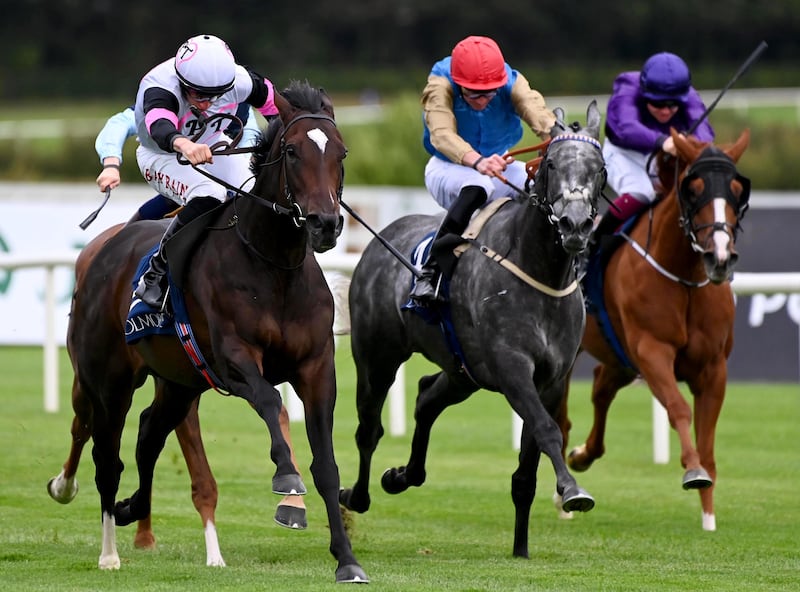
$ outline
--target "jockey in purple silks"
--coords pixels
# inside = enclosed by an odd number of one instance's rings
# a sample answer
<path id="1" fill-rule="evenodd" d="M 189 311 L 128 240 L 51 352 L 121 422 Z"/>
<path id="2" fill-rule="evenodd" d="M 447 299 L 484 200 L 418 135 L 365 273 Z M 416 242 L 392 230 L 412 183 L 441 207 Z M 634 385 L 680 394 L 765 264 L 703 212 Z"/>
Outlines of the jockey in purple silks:
<path id="1" fill-rule="evenodd" d="M 594 232 L 593 245 L 597 245 L 601 236 L 611 233 L 622 223 L 648 206 L 657 197 L 654 183 L 658 173 L 651 167 L 648 171 L 648 160 L 651 154 L 660 150 L 675 156 L 675 146 L 669 132 L 672 127 L 679 132 L 687 132 L 706 111 L 701 98 L 692 86 L 689 68 L 679 56 L 663 51 L 648 58 L 640 71 L 623 72 L 616 77 L 607 109 L 603 151 L 608 173 L 608 183 L 618 196 L 602 218 Z M 692 134 L 701 141 L 714 141 L 714 132 L 707 120 L 702 120 Z"/>

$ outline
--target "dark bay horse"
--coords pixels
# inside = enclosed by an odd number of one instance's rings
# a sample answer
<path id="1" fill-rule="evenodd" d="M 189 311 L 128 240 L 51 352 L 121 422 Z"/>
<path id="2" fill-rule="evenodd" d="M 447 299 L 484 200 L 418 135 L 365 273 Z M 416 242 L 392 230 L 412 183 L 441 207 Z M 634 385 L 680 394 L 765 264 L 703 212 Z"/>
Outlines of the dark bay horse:
<path id="1" fill-rule="evenodd" d="M 174 429 L 191 479 L 191 494 L 193 503 L 200 516 L 205 532 L 207 566 L 225 566 L 216 532 L 215 512 L 218 500 L 218 491 L 216 481 L 208 464 L 201 433 L 198 410 L 199 398 L 191 405 L 185 419 Z M 77 375 L 73 378 L 72 395 L 72 405 L 75 412 L 71 429 L 71 447 L 61 472 L 48 481 L 47 490 L 52 498 L 62 504 L 70 503 L 78 493 L 77 471 L 84 446 L 91 437 L 91 402 L 82 390 Z M 126 225 L 118 224 L 107 229 L 91 240 L 80 253 L 75 263 L 76 286 L 82 285 L 86 273 L 95 256 L 110 238 L 118 233 Z M 275 516 L 276 523 L 291 528 L 299 528 L 305 524 L 305 507 L 302 496 L 286 496 L 279 502 Z M 138 520 L 133 546 L 143 549 L 155 549 L 155 537 L 153 533 L 151 517 Z M 288 413 L 282 408 L 280 418 L 282 431 L 291 448 Z M 299 469 L 293 457 L 295 468 Z"/>
<path id="2" fill-rule="evenodd" d="M 340 493 L 340 502 L 351 511 L 366 512 L 370 507 L 369 482 L 371 458 L 384 431 L 380 413 L 398 367 L 416 351 L 440 366 L 441 372 L 420 379 L 415 414 L 416 424 L 409 461 L 405 466 L 389 469 L 382 477 L 383 490 L 395 494 L 424 483 L 427 448 L 433 423 L 446 408 L 463 401 L 480 388 L 501 392 L 524 421 L 519 465 L 510 482 L 515 510 L 513 555 L 528 558 L 528 529 L 541 453 L 550 458 L 557 477 L 557 487 L 566 507 L 579 511 L 590 511 L 595 501 L 571 476 L 561 453 L 562 436 L 552 415 L 558 411 L 568 375 L 579 346 L 585 319 L 583 297 L 575 279 L 575 257 L 586 247 L 599 196 L 605 181 L 605 169 L 598 139 L 600 115 L 593 101 L 587 111 L 587 126 L 582 128 L 576 123 L 551 139 L 535 176 L 532 194 L 505 203 L 491 216 L 461 258 L 449 287 L 453 329 L 463 352 L 463 364 L 459 364 L 437 324 L 429 324 L 416 313 L 402 308 L 408 297 L 412 273 L 375 239 L 368 245 L 352 277 L 349 298 L 352 349 L 357 371 L 357 407 L 359 422 L 355 437 L 361 459 L 356 484 Z M 411 215 L 390 224 L 380 235 L 401 251 L 410 254 L 425 236 L 438 228 L 439 216 Z"/>
<path id="3" fill-rule="evenodd" d="M 714 453 L 715 430 L 725 395 L 727 376 L 727 359 L 733 346 L 734 302 L 730 279 L 738 257 L 734 241 L 749 198 L 749 181 L 737 173 L 736 164 L 749 143 L 749 131 L 745 130 L 734 144 L 723 148 L 672 132 L 679 160 L 662 158 L 659 176 L 665 197 L 638 220 L 619 249 L 612 254 L 604 271 L 603 296 L 611 325 L 632 368 L 616 355 L 601 329 L 597 315 L 589 315 L 581 347 L 600 362 L 595 368 L 591 399 L 594 409 L 594 422 L 586 442 L 569 453 L 569 466 L 583 472 L 605 452 L 604 437 L 608 410 L 617 392 L 641 374 L 656 399 L 666 408 L 671 426 L 677 431 L 680 442 L 684 489 L 699 489 L 704 530 L 716 530 L 713 500 L 716 465 Z M 696 449 L 692 437 L 692 410 L 679 390 L 678 381 L 686 381 L 693 396 Z M 565 442 L 569 428 L 565 400 L 561 421 Z"/>
<path id="4" fill-rule="evenodd" d="M 310 469 L 318 491 L 325 502 L 331 535 L 330 550 L 337 561 L 336 582 L 363 582 L 369 580 L 354 556 L 338 507 L 339 476 L 332 445 L 332 424 L 336 390 L 333 331 L 333 299 L 312 250 L 321 252 L 334 247 L 342 225 L 339 206 L 346 150 L 333 117 L 333 107 L 326 94 L 305 84 L 295 83 L 275 97 L 281 120 L 273 141 L 263 143 L 255 158 L 256 181 L 251 193 L 242 192 L 205 218 L 207 232 L 191 251 L 190 273 L 178 274 L 195 338 L 208 366 L 231 395 L 245 399 L 266 423 L 271 439 L 270 456 L 276 467 L 271 490 L 281 494 L 305 494 L 305 487 L 293 463 L 290 448 L 280 429 L 281 397 L 274 385 L 289 381 L 304 404 L 306 429 L 313 457 Z M 132 290 L 131 281 L 139 261 L 164 231 L 162 222 L 139 222 L 125 227 L 100 246 L 75 292 L 68 331 L 68 347 L 77 381 L 88 405 L 82 411 L 90 416 L 97 489 L 100 495 L 103 539 L 99 568 L 116 570 L 121 565 L 115 543 L 115 525 L 125 525 L 149 516 L 154 466 L 169 433 L 183 421 L 193 402 L 209 387 L 175 338 L 159 336 L 144 338 L 132 347 L 125 344 L 124 328 Z M 130 498 L 115 501 L 122 465 L 119 455 L 121 430 L 135 389 L 142 385 L 150 374 L 156 379 L 156 398 L 141 414 L 136 451 L 139 488 Z"/>

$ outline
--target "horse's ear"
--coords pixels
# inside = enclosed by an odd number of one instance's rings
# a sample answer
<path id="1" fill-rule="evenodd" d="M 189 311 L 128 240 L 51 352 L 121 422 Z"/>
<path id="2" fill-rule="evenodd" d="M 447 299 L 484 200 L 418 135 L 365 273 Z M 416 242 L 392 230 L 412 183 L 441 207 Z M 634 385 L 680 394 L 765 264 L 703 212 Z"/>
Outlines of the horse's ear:
<path id="1" fill-rule="evenodd" d="M 596 139 L 599 139 L 601 117 L 596 100 L 592 100 L 587 109 L 587 127 L 583 130 Z"/>
<path id="2" fill-rule="evenodd" d="M 277 108 L 283 121 L 288 121 L 292 112 L 294 108 L 284 96 L 279 92 L 275 90 L 274 97 L 274 101 Z"/>
<path id="3" fill-rule="evenodd" d="M 749 145 L 750 133 L 749 128 L 746 128 L 740 135 L 737 141 L 729 149 L 725 150 L 726 154 L 736 163 Z"/>
<path id="4" fill-rule="evenodd" d="M 693 144 L 689 138 L 678 132 L 674 128 L 670 128 L 670 133 L 678 153 L 688 162 L 693 162 L 696 158 L 700 150 L 698 147 Z"/>
<path id="5" fill-rule="evenodd" d="M 333 103 L 330 97 L 324 89 L 325 88 L 320 88 L 319 90 L 322 101 L 322 106 L 323 110 L 329 114 L 331 118 L 334 118 L 334 112 Z"/>
<path id="6" fill-rule="evenodd" d="M 557 123 L 563 123 L 563 122 L 565 118 L 565 114 L 564 110 L 560 107 L 556 107 L 553 111 L 554 114 L 556 118 Z"/>

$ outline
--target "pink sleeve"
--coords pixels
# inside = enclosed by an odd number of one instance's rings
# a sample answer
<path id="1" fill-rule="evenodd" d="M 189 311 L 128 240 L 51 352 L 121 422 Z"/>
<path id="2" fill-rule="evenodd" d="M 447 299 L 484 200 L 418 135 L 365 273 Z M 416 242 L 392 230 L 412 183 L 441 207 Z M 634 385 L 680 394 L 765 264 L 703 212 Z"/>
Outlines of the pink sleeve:
<path id="1" fill-rule="evenodd" d="M 265 77 L 264 82 L 268 89 L 268 94 L 267 99 L 264 105 L 258 108 L 258 110 L 264 117 L 277 115 L 279 113 L 274 101 L 275 95 L 274 85 Z"/>
<path id="2" fill-rule="evenodd" d="M 155 108 L 145 113 L 145 121 L 148 132 L 150 132 L 151 127 L 154 122 L 160 119 L 165 119 L 169 121 L 178 129 L 178 119 L 176 114 L 168 109 L 160 108 Z"/>

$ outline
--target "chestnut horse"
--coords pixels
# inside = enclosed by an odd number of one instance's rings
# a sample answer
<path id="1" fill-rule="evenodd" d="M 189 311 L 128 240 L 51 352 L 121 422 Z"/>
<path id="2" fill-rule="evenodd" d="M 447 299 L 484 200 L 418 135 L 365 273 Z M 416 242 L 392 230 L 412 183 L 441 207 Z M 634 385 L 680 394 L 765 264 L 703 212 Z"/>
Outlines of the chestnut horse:
<path id="1" fill-rule="evenodd" d="M 236 196 L 203 218 L 203 238 L 193 246 L 186 274 L 177 274 L 196 342 L 210 371 L 230 394 L 245 399 L 266 423 L 271 439 L 270 456 L 276 467 L 271 490 L 282 495 L 306 493 L 305 487 L 293 463 L 291 450 L 280 428 L 281 397 L 274 385 L 289 381 L 304 404 L 306 428 L 313 457 L 311 469 L 315 485 L 325 503 L 330 530 L 330 550 L 337 561 L 336 582 L 363 582 L 369 580 L 354 556 L 338 506 L 339 476 L 333 452 L 332 427 L 336 390 L 333 331 L 333 298 L 311 249 L 320 252 L 333 248 L 343 225 L 339 207 L 346 150 L 334 120 L 332 103 L 324 92 L 296 82 L 274 98 L 281 117 L 272 124 L 254 159 L 255 183 L 252 193 L 236 190 Z M 149 336 L 130 346 L 125 343 L 124 327 L 131 298 L 133 274 L 144 256 L 163 233 L 164 223 L 147 220 L 127 226 L 99 246 L 74 294 L 67 339 L 68 348 L 85 407 L 76 411 L 90 427 L 101 507 L 103 542 L 99 563 L 100 569 L 119 569 L 120 561 L 115 542 L 115 527 L 149 517 L 154 466 L 169 433 L 183 422 L 192 404 L 209 386 L 174 337 Z M 139 487 L 130 498 L 116 502 L 122 463 L 119 457 L 121 430 L 134 393 L 150 375 L 156 380 L 156 398 L 141 414 L 136 450 Z"/>
<path id="2" fill-rule="evenodd" d="M 717 474 L 714 450 L 715 431 L 726 391 L 727 359 L 732 349 L 735 309 L 730 279 L 738 258 L 734 242 L 749 199 L 749 181 L 738 173 L 736 164 L 749 143 L 749 130 L 745 130 L 734 144 L 723 148 L 672 132 L 678 155 L 677 161 L 661 156 L 659 177 L 665 196 L 637 220 L 618 249 L 612 253 L 604 270 L 602 296 L 608 317 L 598 315 L 597 303 L 588 302 L 589 315 L 581 347 L 601 363 L 595 368 L 591 399 L 594 409 L 594 422 L 586 442 L 570 451 L 568 461 L 571 468 L 582 472 L 604 453 L 604 436 L 608 410 L 617 392 L 640 375 L 658 401 L 666 408 L 671 426 L 678 432 L 681 450 L 680 461 L 685 470 L 682 488 L 699 490 L 702 508 L 702 527 L 713 532 L 716 528 L 713 502 L 714 482 Z M 678 381 L 686 381 L 693 397 L 695 445 L 692 436 L 692 410 L 679 389 Z M 602 328 L 609 321 L 627 360 L 618 354 Z M 569 427 L 565 397 L 561 417 L 565 446 Z"/>

